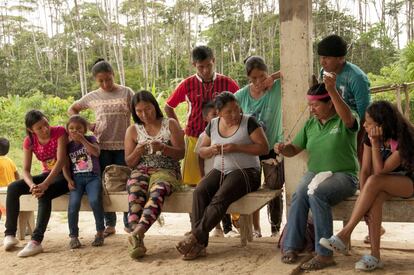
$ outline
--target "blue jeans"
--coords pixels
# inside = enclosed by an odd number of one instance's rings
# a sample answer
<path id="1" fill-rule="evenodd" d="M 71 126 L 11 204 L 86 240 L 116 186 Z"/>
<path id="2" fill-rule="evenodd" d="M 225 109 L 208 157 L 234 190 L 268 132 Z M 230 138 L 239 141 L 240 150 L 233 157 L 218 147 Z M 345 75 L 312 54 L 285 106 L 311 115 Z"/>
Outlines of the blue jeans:
<path id="1" fill-rule="evenodd" d="M 99 160 L 102 173 L 104 172 L 105 167 L 113 164 L 120 165 L 126 165 L 125 160 L 125 155 L 124 150 L 101 150 L 100 153 Z M 117 219 L 116 214 L 115 212 L 105 212 L 104 215 L 106 226 L 108 226 L 115 227 Z M 124 224 L 125 227 L 128 228 L 128 212 L 124 212 L 123 220 Z"/>
<path id="2" fill-rule="evenodd" d="M 304 245 L 305 235 L 309 210 L 311 210 L 315 229 L 315 250 L 318 255 L 327 256 L 331 256 L 333 252 L 319 245 L 319 241 L 322 237 L 329 238 L 333 235 L 333 221 L 331 207 L 337 204 L 347 198 L 354 195 L 357 189 L 358 181 L 356 177 L 346 173 L 338 172 L 334 174 L 319 184 L 317 188 L 311 196 L 307 194 L 309 184 L 316 174 L 308 171 L 302 178 L 292 198 L 291 208 L 289 210 L 286 235 L 283 247 L 283 251 L 293 250 L 296 251 L 301 251 Z"/>
<path id="3" fill-rule="evenodd" d="M 100 177 L 93 173 L 83 173 L 81 174 L 77 174 L 73 176 L 77 189 L 70 191 L 70 196 L 68 208 L 68 221 L 69 225 L 70 237 L 78 237 L 79 233 L 78 223 L 79 215 L 79 211 L 83 194 L 86 192 L 91 209 L 92 208 L 96 226 L 96 231 L 102 231 L 105 229 L 104 222 L 104 212 L 102 202 L 102 188 L 101 181 Z"/>

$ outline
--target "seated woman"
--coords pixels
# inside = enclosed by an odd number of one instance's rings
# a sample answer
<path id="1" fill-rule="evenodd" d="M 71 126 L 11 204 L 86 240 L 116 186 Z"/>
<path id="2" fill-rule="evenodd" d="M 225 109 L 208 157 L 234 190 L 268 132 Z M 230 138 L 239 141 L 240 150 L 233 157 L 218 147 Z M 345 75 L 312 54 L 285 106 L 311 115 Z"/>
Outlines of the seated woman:
<path id="1" fill-rule="evenodd" d="M 25 120 L 27 135 L 23 143 L 23 178 L 12 183 L 8 186 L 6 204 L 7 217 L 5 227 L 4 249 L 7 251 L 12 249 L 19 242 L 15 237 L 20 206 L 19 199 L 21 195 L 30 194 L 38 198 L 38 209 L 36 227 L 34 230 L 31 240 L 17 255 L 20 257 L 26 257 L 35 255 L 44 251 L 41 245 L 48 224 L 51 213 L 51 200 L 69 192 L 68 184 L 62 172 L 62 169 L 66 161 L 66 148 L 68 140 L 65 128 L 60 126 L 50 126 L 48 120 L 44 114 L 37 110 L 32 110 L 26 113 Z M 42 172 L 40 175 L 32 176 L 31 172 L 33 153 L 40 162 L 42 162 Z"/>
<path id="2" fill-rule="evenodd" d="M 368 271 L 383 267 L 380 257 L 380 245 L 382 210 L 384 201 L 392 197 L 400 197 L 407 198 L 414 195 L 414 178 L 413 174 L 414 168 L 414 128 L 402 115 L 395 106 L 385 101 L 379 101 L 371 104 L 366 110 L 364 127 L 367 133 L 364 140 L 363 161 L 360 176 L 361 190 L 348 223 L 339 233 L 328 239 L 320 238 L 320 244 L 328 249 L 346 253 L 352 232 L 360 220 L 365 216 L 367 217 L 371 247 L 371 255 L 365 255 L 354 265 L 357 270 Z"/>
<path id="3" fill-rule="evenodd" d="M 134 258 L 144 257 L 146 250 L 143 240 L 145 232 L 147 231 L 160 215 L 165 197 L 170 195 L 179 183 L 181 178 L 179 160 L 183 158 L 185 149 L 183 133 L 177 121 L 173 119 L 164 118 L 159 106 L 153 95 L 147 91 L 141 91 L 133 96 L 131 105 L 132 115 L 135 124 L 131 125 L 127 130 L 125 140 L 125 160 L 128 166 L 134 169 L 127 183 L 128 198 L 129 206 L 129 215 L 128 220 L 131 232 L 128 239 L 130 247 L 130 256 Z"/>
<path id="4" fill-rule="evenodd" d="M 333 231 L 333 222 L 331 208 L 348 197 L 354 195 L 357 188 L 358 178 L 357 180 L 358 164 L 356 149 L 356 139 L 359 128 L 359 121 L 356 114 L 352 113 L 350 109 L 340 96 L 335 86 L 336 76 L 324 77 L 324 83 L 318 84 L 310 88 L 307 94 L 308 102 L 312 117 L 306 121 L 305 126 L 301 129 L 292 142 L 287 144 L 279 143 L 275 145 L 274 150 L 287 157 L 293 157 L 305 149 L 308 154 L 308 170 L 299 183 L 295 192 L 292 197 L 292 201 L 287 221 L 286 234 L 282 248 L 282 263 L 294 263 L 298 261 L 298 253 L 303 249 L 309 211 L 311 209 L 315 231 L 315 240 L 326 236 L 330 236 Z M 316 270 L 335 264 L 333 260 L 332 251 L 327 249 L 316 243 L 315 248 L 316 256 L 300 266 L 305 270 Z"/>
<path id="5" fill-rule="evenodd" d="M 228 92 L 224 92 L 215 97 L 215 104 L 218 111 L 218 117 L 213 119 L 206 128 L 199 155 L 203 158 L 214 158 L 214 169 L 202 179 L 195 189 L 193 196 L 192 223 L 192 231 L 185 239 L 177 244 L 177 249 L 183 256 L 183 260 L 191 260 L 206 254 L 206 248 L 208 244 L 209 232 L 218 224 L 225 214 L 230 204 L 247 194 L 258 189 L 260 185 L 260 170 L 259 155 L 267 154 L 269 150 L 267 140 L 263 130 L 253 117 L 242 115 L 239 105 L 234 95 Z"/>

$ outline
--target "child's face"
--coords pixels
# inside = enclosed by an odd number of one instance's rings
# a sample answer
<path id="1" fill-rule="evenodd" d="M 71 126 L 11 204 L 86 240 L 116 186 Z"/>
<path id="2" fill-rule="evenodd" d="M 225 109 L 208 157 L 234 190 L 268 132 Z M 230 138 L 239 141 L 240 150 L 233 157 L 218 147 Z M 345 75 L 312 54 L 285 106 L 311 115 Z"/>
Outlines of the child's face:
<path id="1" fill-rule="evenodd" d="M 217 117 L 217 110 L 214 108 L 213 108 L 209 109 L 209 110 L 206 117 L 204 119 L 207 123 L 211 123 L 210 122 L 213 118 Z"/>
<path id="2" fill-rule="evenodd" d="M 69 122 L 68 128 L 67 126 L 69 135 L 72 139 L 72 135 L 75 133 L 77 133 L 81 135 L 85 135 L 86 133 L 86 129 L 83 124 L 82 124 L 78 122 L 71 122 L 70 124 Z"/>

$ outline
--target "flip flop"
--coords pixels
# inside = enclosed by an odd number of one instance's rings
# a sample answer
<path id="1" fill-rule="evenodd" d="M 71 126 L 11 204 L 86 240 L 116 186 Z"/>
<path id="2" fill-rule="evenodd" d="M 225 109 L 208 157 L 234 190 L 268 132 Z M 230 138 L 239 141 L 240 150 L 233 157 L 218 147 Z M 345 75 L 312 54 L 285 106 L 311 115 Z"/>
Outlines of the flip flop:
<path id="1" fill-rule="evenodd" d="M 355 269 L 359 271 L 371 271 L 376 269 L 380 269 L 384 266 L 381 260 L 371 255 L 363 255 L 361 259 L 357 262 L 355 264 Z"/>
<path id="2" fill-rule="evenodd" d="M 317 259 L 317 255 L 310 260 L 309 261 L 302 264 L 301 267 L 302 270 L 309 271 L 320 270 L 330 266 L 336 265 L 336 262 L 333 260 L 329 262 L 323 262 Z"/>
<path id="3" fill-rule="evenodd" d="M 349 253 L 348 249 L 347 247 L 339 237 L 335 235 L 334 235 L 329 238 L 330 239 L 322 238 L 320 239 L 319 244 L 325 248 L 329 250 L 338 252 L 344 255 L 348 255 Z"/>

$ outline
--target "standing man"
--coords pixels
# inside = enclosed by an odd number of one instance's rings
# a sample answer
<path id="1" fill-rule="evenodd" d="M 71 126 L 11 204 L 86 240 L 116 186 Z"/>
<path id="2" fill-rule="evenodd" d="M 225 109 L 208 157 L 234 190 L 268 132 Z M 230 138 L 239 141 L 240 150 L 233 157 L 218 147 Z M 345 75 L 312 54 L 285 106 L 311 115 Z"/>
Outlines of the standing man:
<path id="1" fill-rule="evenodd" d="M 329 35 L 323 39 L 318 43 L 317 50 L 319 57 L 321 68 L 320 76 L 321 80 L 324 72 L 336 73 L 336 88 L 350 108 L 358 113 L 359 117 L 363 121 L 366 108 L 370 103 L 370 84 L 366 74 L 357 66 L 345 60 L 345 57 L 347 53 L 347 43 L 343 38 L 337 35 Z"/>
<path id="2" fill-rule="evenodd" d="M 203 120 L 202 111 L 202 107 L 203 103 L 213 100 L 216 96 L 222 92 L 227 91 L 234 93 L 239 90 L 237 83 L 229 77 L 219 74 L 214 71 L 215 59 L 212 49 L 206 46 L 196 46 L 192 52 L 192 63 L 198 72 L 182 81 L 168 99 L 166 103 L 165 110 L 168 117 L 178 120 L 174 110 L 179 104 L 185 101 L 188 103 L 189 114 L 185 130 L 185 137 L 186 147 L 184 160 L 182 165 L 183 175 L 183 183 L 192 186 L 196 186 L 201 179 L 197 153 L 194 150 L 199 136 L 205 129 L 207 123 Z"/>
<path id="3" fill-rule="evenodd" d="M 358 113 L 360 120 L 360 125 L 364 124 L 365 111 L 370 103 L 370 84 L 366 74 L 357 66 L 345 60 L 345 57 L 347 53 L 347 43 L 343 38 L 337 35 L 330 35 L 322 39 L 318 44 L 317 49 L 321 67 L 320 77 L 322 80 L 324 72 L 332 73 L 336 73 L 336 86 L 337 90 L 350 108 Z M 361 127 L 357 136 L 357 150 L 358 160 L 361 165 L 362 162 L 363 146 L 364 148 L 363 140 L 365 133 L 364 127 Z M 381 234 L 385 234 L 385 229 L 381 226 Z M 368 235 L 364 242 L 370 242 Z"/>

